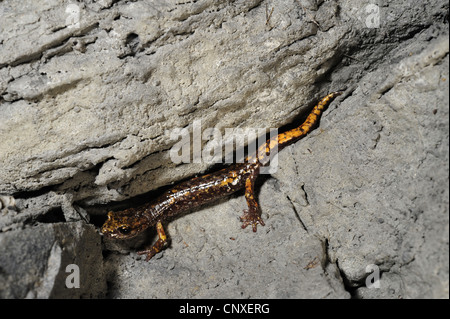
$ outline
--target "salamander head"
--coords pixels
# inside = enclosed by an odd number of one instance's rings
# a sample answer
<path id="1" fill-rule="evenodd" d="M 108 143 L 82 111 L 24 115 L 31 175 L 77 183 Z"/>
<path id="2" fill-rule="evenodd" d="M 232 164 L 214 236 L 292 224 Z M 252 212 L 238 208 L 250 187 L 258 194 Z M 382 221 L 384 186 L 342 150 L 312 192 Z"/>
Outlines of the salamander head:
<path id="1" fill-rule="evenodd" d="M 108 212 L 108 218 L 103 225 L 101 231 L 105 236 L 116 239 L 126 239 L 134 237 L 149 227 L 149 225 L 146 217 L 141 214 L 137 213 L 135 209 L 127 209 L 127 210 L 116 212 Z"/>

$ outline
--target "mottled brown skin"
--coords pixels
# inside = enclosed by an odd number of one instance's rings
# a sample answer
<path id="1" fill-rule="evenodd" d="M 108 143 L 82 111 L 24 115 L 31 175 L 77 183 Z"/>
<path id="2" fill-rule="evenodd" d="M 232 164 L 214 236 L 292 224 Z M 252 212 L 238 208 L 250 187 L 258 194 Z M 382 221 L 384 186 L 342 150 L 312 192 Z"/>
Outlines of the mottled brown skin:
<path id="1" fill-rule="evenodd" d="M 107 220 L 102 227 L 102 233 L 111 238 L 122 239 L 131 238 L 139 234 L 148 228 L 156 225 L 158 239 L 154 245 L 137 253 L 141 255 L 145 253 L 147 262 L 168 244 L 167 237 L 164 231 L 162 223 L 169 219 L 183 212 L 231 194 L 245 187 L 245 196 L 248 208 L 241 217 L 242 229 L 250 225 L 255 233 L 257 229 L 257 224 L 265 225 L 261 217 L 259 205 L 254 197 L 254 184 L 261 166 L 268 162 L 266 157 L 269 156 L 271 150 L 276 147 L 280 150 L 284 147 L 298 140 L 307 134 L 318 121 L 322 112 L 333 99 L 343 93 L 339 92 L 333 92 L 324 97 L 314 108 L 302 125 L 294 129 L 280 134 L 275 139 L 270 139 L 258 149 L 256 153 L 247 157 L 243 163 L 237 163 L 216 172 L 191 179 L 175 186 L 167 191 L 154 201 L 137 208 L 132 208 L 117 212 L 109 212 Z"/>

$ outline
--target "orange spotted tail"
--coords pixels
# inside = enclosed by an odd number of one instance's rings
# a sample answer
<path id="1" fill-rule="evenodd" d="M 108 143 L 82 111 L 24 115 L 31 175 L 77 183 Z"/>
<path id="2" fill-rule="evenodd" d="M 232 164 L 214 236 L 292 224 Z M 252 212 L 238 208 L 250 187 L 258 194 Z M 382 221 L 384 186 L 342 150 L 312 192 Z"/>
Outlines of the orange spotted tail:
<path id="1" fill-rule="evenodd" d="M 278 150 L 294 142 L 303 137 L 310 132 L 312 128 L 316 125 L 319 120 L 321 114 L 332 101 L 338 96 L 342 94 L 342 92 L 332 92 L 320 100 L 318 104 L 316 105 L 308 116 L 304 123 L 298 127 L 286 132 L 282 133 L 278 135 Z"/>
<path id="2" fill-rule="evenodd" d="M 277 151 L 279 151 L 286 146 L 291 144 L 308 134 L 311 130 L 318 122 L 321 114 L 326 108 L 335 98 L 343 93 L 339 91 L 337 92 L 333 92 L 329 94 L 320 100 L 318 104 L 315 106 L 302 125 L 286 132 L 279 134 L 275 139 L 270 139 L 264 144 L 259 147 L 257 153 L 247 157 L 246 160 L 247 162 L 256 161 L 256 160 L 264 165 L 268 161 L 268 157 L 271 151 L 276 147 L 278 148 Z"/>

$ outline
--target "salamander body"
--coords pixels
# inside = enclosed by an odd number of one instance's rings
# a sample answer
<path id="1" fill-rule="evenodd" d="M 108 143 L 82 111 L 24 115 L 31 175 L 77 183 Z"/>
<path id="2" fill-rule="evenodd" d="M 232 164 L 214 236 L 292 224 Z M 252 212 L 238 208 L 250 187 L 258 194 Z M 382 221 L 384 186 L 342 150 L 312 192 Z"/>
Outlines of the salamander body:
<path id="1" fill-rule="evenodd" d="M 145 254 L 147 262 L 157 253 L 167 246 L 168 240 L 163 227 L 163 223 L 181 213 L 231 194 L 244 188 L 248 208 L 241 217 L 242 229 L 250 225 L 255 233 L 257 229 L 257 223 L 264 227 L 264 222 L 261 217 L 260 208 L 254 196 L 254 183 L 260 171 L 260 167 L 266 165 L 268 161 L 266 157 L 275 146 L 279 150 L 305 136 L 318 122 L 321 114 L 333 99 L 343 92 L 333 92 L 321 99 L 308 116 L 303 124 L 296 128 L 280 134 L 276 138 L 270 139 L 265 143 L 253 154 L 247 156 L 243 163 L 237 163 L 216 172 L 193 178 L 177 185 L 167 191 L 155 200 L 137 208 L 131 208 L 121 211 L 108 213 L 108 217 L 101 230 L 104 235 L 111 238 L 122 239 L 134 237 L 150 227 L 156 226 L 158 237 L 157 242 L 148 248 L 137 253 L 141 255 Z"/>

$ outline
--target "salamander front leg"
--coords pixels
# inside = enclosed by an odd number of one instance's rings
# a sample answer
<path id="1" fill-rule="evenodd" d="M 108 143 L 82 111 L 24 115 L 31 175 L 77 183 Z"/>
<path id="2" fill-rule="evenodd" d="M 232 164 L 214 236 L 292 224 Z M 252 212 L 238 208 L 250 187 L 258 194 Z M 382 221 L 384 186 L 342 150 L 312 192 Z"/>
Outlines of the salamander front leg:
<path id="1" fill-rule="evenodd" d="M 257 232 L 257 226 L 258 222 L 261 226 L 265 226 L 265 224 L 261 217 L 261 212 L 258 204 L 254 196 L 254 183 L 258 173 L 256 169 L 251 175 L 247 178 L 245 186 L 245 197 L 247 202 L 248 210 L 244 210 L 244 215 L 240 219 L 242 223 L 242 228 L 245 228 L 250 225 L 252 226 L 253 232 Z"/>
<path id="2" fill-rule="evenodd" d="M 156 225 L 157 235 L 158 233 L 158 239 L 154 245 L 153 245 L 148 249 L 147 249 L 137 252 L 138 255 L 142 255 L 146 254 L 147 255 L 145 260 L 148 261 L 156 254 L 166 247 L 168 247 L 167 246 L 169 242 L 166 235 L 162 224 L 159 220 Z"/>

